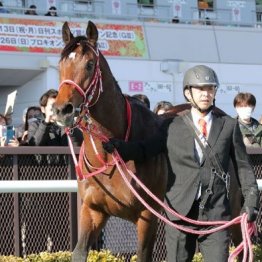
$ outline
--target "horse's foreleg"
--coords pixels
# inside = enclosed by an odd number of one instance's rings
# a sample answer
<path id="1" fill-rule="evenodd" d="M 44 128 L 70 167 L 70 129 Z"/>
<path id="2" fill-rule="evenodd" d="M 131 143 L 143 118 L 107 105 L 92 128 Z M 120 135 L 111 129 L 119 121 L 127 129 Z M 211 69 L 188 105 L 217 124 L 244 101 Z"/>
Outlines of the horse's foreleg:
<path id="1" fill-rule="evenodd" d="M 73 252 L 71 260 L 73 262 L 86 262 L 87 257 L 89 249 L 94 243 L 98 237 L 98 236 L 105 224 L 108 218 L 106 214 L 92 210 L 87 205 L 83 203 L 81 208 L 80 221 L 80 233 L 77 244 Z"/>
<path id="2" fill-rule="evenodd" d="M 147 210 L 146 210 L 141 213 L 141 217 L 138 219 L 137 223 L 138 243 L 137 258 L 137 262 L 152 262 L 152 257 L 154 245 L 157 229 L 157 219 L 152 213 Z"/>

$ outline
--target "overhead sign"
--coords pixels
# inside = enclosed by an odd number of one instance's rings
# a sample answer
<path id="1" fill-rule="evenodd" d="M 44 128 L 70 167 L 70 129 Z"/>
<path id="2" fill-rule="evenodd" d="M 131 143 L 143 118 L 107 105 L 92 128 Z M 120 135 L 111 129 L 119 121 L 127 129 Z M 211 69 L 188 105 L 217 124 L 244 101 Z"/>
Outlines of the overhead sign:
<path id="1" fill-rule="evenodd" d="M 59 21 L 34 20 L 28 19 L 0 18 L 0 51 L 38 52 L 39 53 L 60 53 L 64 46 L 62 39 L 62 28 L 63 22 Z M 135 57 L 148 58 L 143 27 L 140 25 L 106 24 L 96 24 L 99 32 L 99 38 L 98 45 L 103 54 L 109 56 L 118 56 Z M 74 36 L 81 35 L 85 35 L 87 23 L 84 23 L 70 22 L 70 28 Z"/>
<path id="2" fill-rule="evenodd" d="M 162 82 L 150 81 L 130 81 L 129 84 L 129 92 L 140 92 L 161 93 L 172 93 L 173 91 L 173 86 L 171 82 L 166 82 L 160 81 Z"/>
<path id="3" fill-rule="evenodd" d="M 246 1 L 229 0 L 228 2 L 227 0 L 227 6 L 233 8 L 244 8 L 246 5 Z"/>

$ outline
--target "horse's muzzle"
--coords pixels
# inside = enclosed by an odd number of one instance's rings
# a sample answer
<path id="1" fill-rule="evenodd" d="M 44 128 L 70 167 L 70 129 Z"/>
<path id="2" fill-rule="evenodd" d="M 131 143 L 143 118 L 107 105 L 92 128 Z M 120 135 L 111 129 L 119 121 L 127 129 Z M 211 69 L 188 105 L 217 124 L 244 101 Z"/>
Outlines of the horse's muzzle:
<path id="1" fill-rule="evenodd" d="M 75 109 L 72 103 L 68 103 L 61 106 L 59 106 L 54 104 L 53 109 L 53 111 L 56 116 L 56 120 L 57 124 L 61 126 L 65 126 L 69 127 L 73 125 L 74 121 Z"/>

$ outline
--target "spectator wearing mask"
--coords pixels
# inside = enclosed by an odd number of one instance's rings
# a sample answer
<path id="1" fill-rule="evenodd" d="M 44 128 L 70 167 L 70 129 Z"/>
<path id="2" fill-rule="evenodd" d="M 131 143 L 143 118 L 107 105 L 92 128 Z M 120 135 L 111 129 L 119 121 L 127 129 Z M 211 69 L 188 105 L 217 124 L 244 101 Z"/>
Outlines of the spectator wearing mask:
<path id="1" fill-rule="evenodd" d="M 32 106 L 28 108 L 27 108 L 25 113 L 24 120 L 23 132 L 22 133 L 18 139 L 20 143 L 20 145 L 28 145 L 28 130 L 30 125 L 34 122 L 39 122 L 43 119 L 43 115 L 40 107 L 36 106 Z"/>
<path id="2" fill-rule="evenodd" d="M 242 135 L 243 137 L 244 144 L 247 146 L 261 147 L 262 145 L 262 125 L 255 119 L 251 117 L 256 105 L 256 99 L 254 95 L 250 93 L 239 93 L 234 99 L 233 104 L 238 115 L 237 117 Z"/>

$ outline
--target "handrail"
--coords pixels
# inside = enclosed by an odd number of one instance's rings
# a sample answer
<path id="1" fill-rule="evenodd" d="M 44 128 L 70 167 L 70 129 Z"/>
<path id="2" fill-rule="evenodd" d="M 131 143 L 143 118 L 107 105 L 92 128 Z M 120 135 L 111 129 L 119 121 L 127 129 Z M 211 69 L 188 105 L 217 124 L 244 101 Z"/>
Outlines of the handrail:
<path id="1" fill-rule="evenodd" d="M 0 182 L 0 193 L 40 193 L 61 192 L 77 192 L 78 187 L 77 184 L 77 180 L 5 180 Z"/>
<path id="2" fill-rule="evenodd" d="M 78 190 L 77 180 L 5 180 L 0 182 L 0 193 L 40 193 L 61 192 L 77 192 Z M 257 179 L 258 187 L 259 190 L 262 191 L 262 179 Z"/>
<path id="3" fill-rule="evenodd" d="M 62 6 L 67 4 L 73 7 L 77 7 L 78 3 L 71 1 L 62 1 L 57 5 L 57 9 L 58 17 L 52 17 L 52 19 L 63 18 L 64 20 L 65 16 L 69 20 L 78 18 L 85 17 L 96 19 L 110 19 L 125 20 L 135 19 L 138 21 L 142 20 L 148 21 L 161 22 L 165 22 L 172 23 L 173 16 L 172 11 L 172 5 L 164 4 L 152 4 L 154 5 L 146 4 L 127 3 L 121 6 L 122 12 L 124 14 L 114 14 L 109 12 L 109 9 L 105 9 L 104 1 L 97 0 L 91 4 L 92 8 L 85 10 L 70 8 L 67 10 L 63 10 Z M 227 13 L 230 17 L 233 9 L 229 8 L 222 8 L 216 9 L 212 8 L 206 9 L 200 9 L 196 7 L 191 7 L 191 19 L 178 18 L 180 23 L 193 24 L 197 22 L 201 23 L 204 25 L 210 25 L 208 24 L 226 26 L 234 26 L 236 25 L 242 27 L 248 26 L 255 27 L 261 23 L 261 21 L 258 21 L 256 16 L 254 21 L 246 22 L 241 22 L 243 21 L 236 22 L 229 20 L 223 20 L 220 18 L 213 19 L 211 16 L 206 24 L 206 14 L 215 14 L 216 17 L 220 17 L 218 14 L 222 12 Z M 29 19 L 37 19 L 43 17 L 48 10 L 45 10 L 37 8 L 36 12 L 39 14 L 36 16 L 24 15 L 24 12 L 29 9 L 27 8 L 16 6 L 6 5 L 3 7 L 12 12 L 8 14 L 1 14 L 1 16 L 8 17 L 18 16 L 22 15 Z M 159 15 L 159 10 L 164 10 L 164 8 L 169 15 Z M 261 10 L 258 9 L 257 11 L 251 10 L 251 13 L 261 14 Z M 198 17 L 193 16 L 195 13 L 199 13 Z M 137 12 L 130 12 L 130 10 L 135 10 L 136 8 Z M 200 16 L 201 13 L 204 14 L 204 18 Z M 142 12 L 145 11 L 152 10 L 152 12 Z"/>
<path id="4" fill-rule="evenodd" d="M 11 147 L 7 146 L 5 147 L 0 147 L 0 155 L 5 155 L 3 154 L 12 155 L 20 155 L 25 154 L 23 155 L 34 154 L 71 154 L 70 149 L 68 146 L 29 146 Z M 262 147 L 254 147 L 248 146 L 247 145 L 246 150 L 248 154 L 255 154 L 262 155 Z M 80 151 L 80 147 L 74 147 L 76 153 L 77 155 Z"/>
<path id="5" fill-rule="evenodd" d="M 22 155 L 41 154 L 61 154 L 71 155 L 70 147 L 66 146 L 55 147 L 51 146 L 29 146 L 11 147 L 7 146 L 5 147 L 0 147 L 0 155 Z M 75 153 L 78 154 L 79 154 L 80 150 L 80 147 L 74 147 Z"/>

